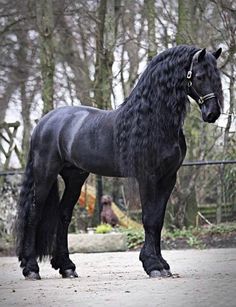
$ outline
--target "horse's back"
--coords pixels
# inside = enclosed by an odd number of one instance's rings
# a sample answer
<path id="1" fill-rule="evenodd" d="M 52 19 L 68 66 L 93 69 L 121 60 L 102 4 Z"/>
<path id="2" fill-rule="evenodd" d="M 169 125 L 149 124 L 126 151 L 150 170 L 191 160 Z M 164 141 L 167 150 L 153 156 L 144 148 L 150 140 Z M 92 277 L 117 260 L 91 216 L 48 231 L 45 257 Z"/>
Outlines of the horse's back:
<path id="1" fill-rule="evenodd" d="M 53 110 L 48 113 L 40 120 L 33 133 L 33 138 L 37 136 L 39 142 L 40 138 L 46 139 L 50 136 L 54 138 L 54 139 L 64 131 L 72 134 L 77 132 L 82 126 L 87 116 L 97 117 L 99 113 L 103 113 L 103 111 L 95 108 L 90 107 L 76 106 L 66 106 L 68 107 L 63 107 Z"/>
<path id="2" fill-rule="evenodd" d="M 110 169 L 114 169 L 114 143 L 113 139 L 114 129 L 114 119 L 115 113 L 111 111 L 100 110 L 92 107 L 78 106 L 80 107 L 64 107 L 53 110 L 43 117 L 38 124 L 33 135 L 33 139 L 37 153 L 41 155 L 68 162 L 80 168 L 93 172 L 101 173 L 101 168 L 105 167 L 109 174 L 114 172 Z"/>

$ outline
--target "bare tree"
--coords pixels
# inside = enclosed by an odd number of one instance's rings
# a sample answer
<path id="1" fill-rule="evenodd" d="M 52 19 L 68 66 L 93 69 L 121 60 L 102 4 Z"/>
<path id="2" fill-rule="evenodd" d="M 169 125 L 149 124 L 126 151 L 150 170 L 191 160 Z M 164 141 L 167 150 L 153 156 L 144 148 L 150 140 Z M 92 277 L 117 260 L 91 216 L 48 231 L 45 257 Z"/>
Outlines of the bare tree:
<path id="1" fill-rule="evenodd" d="M 38 30 L 40 37 L 40 59 L 42 79 L 42 97 L 44 105 L 43 106 L 43 115 L 53 109 L 54 81 L 55 62 L 54 47 L 54 41 L 53 37 L 54 31 L 54 22 L 53 1 L 51 0 L 36 1 L 36 15 Z"/>

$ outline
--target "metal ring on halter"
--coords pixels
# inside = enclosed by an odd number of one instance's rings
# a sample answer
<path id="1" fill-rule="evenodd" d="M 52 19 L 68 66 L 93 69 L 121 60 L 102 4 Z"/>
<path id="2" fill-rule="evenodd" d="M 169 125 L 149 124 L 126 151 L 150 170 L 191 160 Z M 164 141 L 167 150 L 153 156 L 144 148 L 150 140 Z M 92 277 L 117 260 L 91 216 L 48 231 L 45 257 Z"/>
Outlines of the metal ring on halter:
<path id="1" fill-rule="evenodd" d="M 199 96 L 201 97 L 198 99 L 198 104 L 201 105 L 205 102 L 204 101 L 203 97 Z"/>
<path id="2" fill-rule="evenodd" d="M 190 69 L 187 74 L 187 79 L 191 79 L 192 75 L 192 71 Z"/>

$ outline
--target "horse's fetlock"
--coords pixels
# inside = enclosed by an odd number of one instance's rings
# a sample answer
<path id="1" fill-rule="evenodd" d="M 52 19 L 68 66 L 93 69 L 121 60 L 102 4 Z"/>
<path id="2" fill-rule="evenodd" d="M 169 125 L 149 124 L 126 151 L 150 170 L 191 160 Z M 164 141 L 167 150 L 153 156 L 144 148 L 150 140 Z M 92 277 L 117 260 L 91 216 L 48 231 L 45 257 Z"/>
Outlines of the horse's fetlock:
<path id="1" fill-rule="evenodd" d="M 156 270 L 160 271 L 164 269 L 164 267 L 162 263 L 156 254 L 152 254 L 148 252 L 143 248 L 140 253 L 139 260 L 142 262 L 143 266 L 144 269 L 147 274 L 150 274 L 151 271 Z"/>
<path id="2" fill-rule="evenodd" d="M 50 262 L 53 269 L 54 268 L 55 270 L 59 269 L 59 266 L 58 262 L 56 258 L 52 258 Z"/>
<path id="3" fill-rule="evenodd" d="M 70 260 L 69 255 L 65 255 L 60 257 L 55 257 L 51 259 L 51 262 L 52 268 L 57 269 L 55 270 L 59 269 L 60 274 L 63 274 L 64 271 L 68 269 L 71 269 L 75 271 L 76 267 L 74 263 Z"/>
<path id="4" fill-rule="evenodd" d="M 31 259 L 27 260 L 25 258 L 21 260 L 21 266 L 23 269 L 23 274 L 26 278 L 30 273 L 34 272 L 35 273 L 39 273 L 39 267 L 37 261 L 35 259 Z"/>
<path id="5" fill-rule="evenodd" d="M 165 270 L 170 270 L 170 267 L 166 260 L 160 255 L 161 256 L 158 256 L 159 259 L 163 266 Z"/>

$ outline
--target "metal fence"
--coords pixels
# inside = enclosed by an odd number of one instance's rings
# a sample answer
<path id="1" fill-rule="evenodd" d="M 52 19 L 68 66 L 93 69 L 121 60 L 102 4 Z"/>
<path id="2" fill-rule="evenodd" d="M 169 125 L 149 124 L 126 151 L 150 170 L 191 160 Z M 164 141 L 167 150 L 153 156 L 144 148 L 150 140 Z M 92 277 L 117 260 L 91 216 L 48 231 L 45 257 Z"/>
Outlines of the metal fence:
<path id="1" fill-rule="evenodd" d="M 188 177 L 185 178 L 187 172 L 190 177 L 190 180 L 195 180 L 194 185 L 195 197 L 197 201 L 197 206 L 196 223 L 216 223 L 233 220 L 236 218 L 236 166 L 236 160 L 220 160 L 216 161 L 185 161 L 180 172 L 183 172 L 184 179 L 187 179 L 184 186 L 177 182 L 184 197 L 190 197 L 184 195 L 185 191 L 184 189 L 188 189 Z M 21 168 L 16 170 L 8 170 L 0 171 L 0 231 L 10 232 L 16 209 L 16 205 L 20 189 L 23 171 Z M 139 212 L 139 220 L 141 215 L 140 205 L 136 211 Z M 134 212 L 128 212 L 132 218 L 135 216 Z M 198 172 L 197 177 L 191 177 L 192 174 L 196 174 Z M 105 190 L 105 194 L 109 194 L 110 190 Z M 191 198 L 187 198 L 187 202 L 191 202 Z M 123 190 L 120 197 L 124 196 Z"/>

